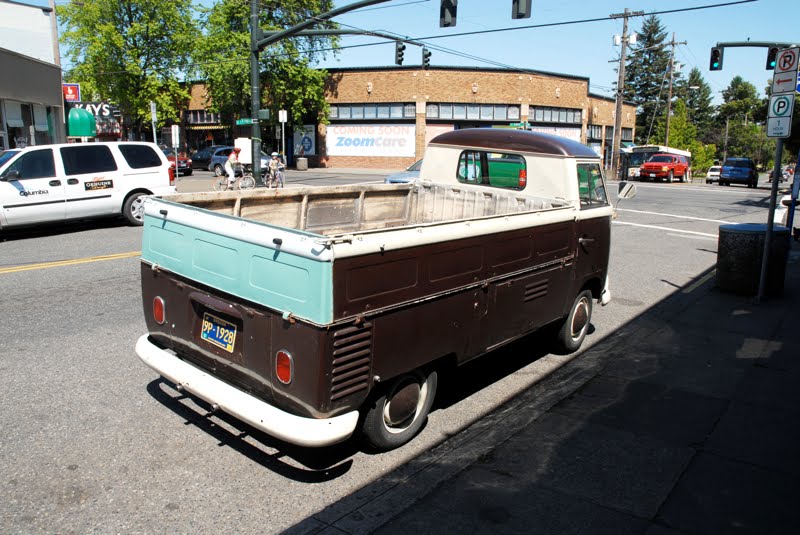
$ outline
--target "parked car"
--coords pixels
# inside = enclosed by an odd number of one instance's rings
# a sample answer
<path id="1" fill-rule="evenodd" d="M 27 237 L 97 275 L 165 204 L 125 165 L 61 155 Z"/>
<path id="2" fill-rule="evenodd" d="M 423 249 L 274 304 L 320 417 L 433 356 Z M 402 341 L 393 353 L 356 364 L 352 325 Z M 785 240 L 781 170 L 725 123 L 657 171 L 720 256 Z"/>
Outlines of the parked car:
<path id="1" fill-rule="evenodd" d="M 215 176 L 222 176 L 224 173 L 224 166 L 234 147 L 230 146 L 225 147 L 220 147 L 214 150 L 206 168 L 213 172 Z"/>
<path id="2" fill-rule="evenodd" d="M 175 192 L 175 171 L 161 150 L 155 144 L 147 142 L 95 142 L 97 143 L 37 145 L 0 152 L 0 228 L 122 214 L 132 225 L 142 225 L 144 197 L 151 194 L 162 195 Z"/>
<path id="3" fill-rule="evenodd" d="M 689 163 L 686 156 L 663 153 L 659 153 L 650 157 L 640 168 L 640 178 L 660 179 L 671 183 L 675 177 L 679 178 L 681 182 L 685 182 L 689 177 Z"/>
<path id="4" fill-rule="evenodd" d="M 423 160 L 420 159 L 403 171 L 391 174 L 386 177 L 384 181 L 386 184 L 401 183 L 407 183 L 415 181 L 419 178 L 421 166 Z"/>
<path id="5" fill-rule="evenodd" d="M 192 174 L 193 171 L 192 166 L 192 160 L 178 153 L 178 161 L 177 172 L 181 175 L 187 176 Z M 174 149 L 161 149 L 167 159 L 174 168 L 176 158 Z"/>
<path id="6" fill-rule="evenodd" d="M 709 168 L 706 174 L 706 184 L 710 184 L 714 182 L 718 182 L 720 176 L 721 166 L 713 166 Z"/>
<path id="7" fill-rule="evenodd" d="M 788 220 L 792 202 L 791 195 L 788 194 L 783 196 L 776 205 L 773 222 L 777 225 L 788 226 Z M 800 240 L 800 220 L 797 219 L 800 215 L 797 208 L 797 203 L 795 203 L 791 234 L 795 241 Z"/>
<path id="8" fill-rule="evenodd" d="M 758 174 L 752 159 L 745 157 L 737 157 L 733 158 L 727 158 L 723 163 L 719 179 L 719 185 L 724 186 L 734 184 L 744 184 L 751 188 L 756 188 L 758 180 Z"/>
<path id="9" fill-rule="evenodd" d="M 212 157 L 219 151 L 230 147 L 223 145 L 213 145 L 195 152 L 191 155 L 192 165 L 191 163 L 192 169 L 201 170 L 210 170 L 210 166 L 209 164 Z"/>

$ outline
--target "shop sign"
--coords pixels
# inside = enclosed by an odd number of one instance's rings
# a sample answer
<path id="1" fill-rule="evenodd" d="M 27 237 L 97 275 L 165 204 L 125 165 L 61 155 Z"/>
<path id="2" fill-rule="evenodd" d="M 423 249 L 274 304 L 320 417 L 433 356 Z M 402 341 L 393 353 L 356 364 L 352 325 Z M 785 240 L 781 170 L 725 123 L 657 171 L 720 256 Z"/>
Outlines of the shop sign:
<path id="1" fill-rule="evenodd" d="M 326 137 L 326 152 L 330 156 L 398 157 L 414 157 L 416 150 L 415 145 L 416 127 L 412 125 L 382 124 L 348 124 L 344 125 L 328 125 Z"/>

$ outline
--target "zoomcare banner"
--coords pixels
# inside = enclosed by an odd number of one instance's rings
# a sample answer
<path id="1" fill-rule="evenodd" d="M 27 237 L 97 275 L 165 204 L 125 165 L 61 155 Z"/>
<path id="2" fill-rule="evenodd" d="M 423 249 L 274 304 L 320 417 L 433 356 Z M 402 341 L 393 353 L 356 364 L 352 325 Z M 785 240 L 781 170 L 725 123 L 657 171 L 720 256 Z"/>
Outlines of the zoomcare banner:
<path id="1" fill-rule="evenodd" d="M 326 135 L 326 147 L 328 156 L 406 157 L 415 157 L 415 149 L 416 127 L 412 125 L 382 124 L 348 124 L 346 125 L 328 125 Z"/>

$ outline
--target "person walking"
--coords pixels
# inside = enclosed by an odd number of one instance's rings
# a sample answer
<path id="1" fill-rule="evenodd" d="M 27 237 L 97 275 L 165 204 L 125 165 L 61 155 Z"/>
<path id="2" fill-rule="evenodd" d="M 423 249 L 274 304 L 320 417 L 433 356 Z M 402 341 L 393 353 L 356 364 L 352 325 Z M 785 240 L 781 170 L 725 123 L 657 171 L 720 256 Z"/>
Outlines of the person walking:
<path id="1" fill-rule="evenodd" d="M 276 187 L 284 187 L 284 165 L 280 158 L 280 153 L 274 152 L 271 154 L 272 158 L 269 164 L 269 187 L 272 187 L 273 181 Z"/>

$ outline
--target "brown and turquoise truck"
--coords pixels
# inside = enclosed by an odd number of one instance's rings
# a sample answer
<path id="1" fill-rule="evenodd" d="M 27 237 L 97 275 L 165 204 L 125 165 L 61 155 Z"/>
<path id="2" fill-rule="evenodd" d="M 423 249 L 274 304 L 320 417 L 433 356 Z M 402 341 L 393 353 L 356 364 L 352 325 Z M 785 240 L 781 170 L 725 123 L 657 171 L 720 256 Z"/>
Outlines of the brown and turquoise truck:
<path id="1" fill-rule="evenodd" d="M 137 342 L 138 357 L 176 387 L 278 439 L 305 446 L 326 446 L 360 433 L 370 448 L 385 450 L 405 444 L 420 430 L 433 404 L 441 367 L 462 364 L 545 326 L 552 327 L 556 350 L 577 351 L 588 331 L 594 302 L 607 303 L 610 230 L 613 208 L 608 199 L 598 156 L 585 145 L 557 137 L 516 130 L 468 129 L 441 134 L 428 144 L 419 180 L 410 184 L 377 184 L 181 194 L 146 199 L 141 266 L 144 313 L 148 330 Z M 632 196 L 636 191 L 629 186 L 621 196 Z"/>

